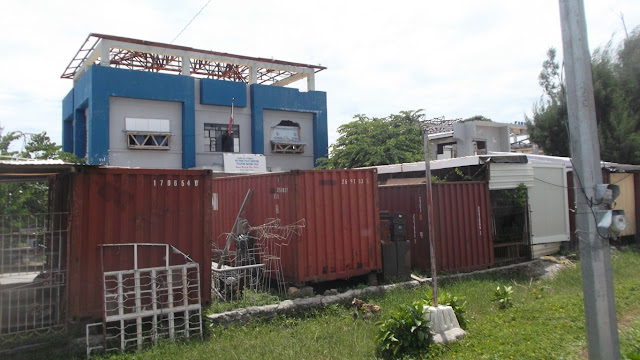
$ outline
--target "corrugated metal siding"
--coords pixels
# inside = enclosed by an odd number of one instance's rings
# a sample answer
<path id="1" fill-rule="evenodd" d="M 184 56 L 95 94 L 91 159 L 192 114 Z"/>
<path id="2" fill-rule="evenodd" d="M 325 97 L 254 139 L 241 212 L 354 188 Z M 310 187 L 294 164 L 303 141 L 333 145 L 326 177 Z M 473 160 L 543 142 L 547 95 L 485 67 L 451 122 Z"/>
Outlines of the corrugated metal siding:
<path id="1" fill-rule="evenodd" d="M 379 186 L 380 208 L 381 211 L 387 211 L 392 215 L 397 212 L 405 214 L 407 219 L 406 228 L 406 239 L 410 244 L 410 249 L 411 267 L 421 269 L 430 269 L 428 235 L 428 229 L 426 208 L 427 204 L 426 199 L 426 184 L 420 185 L 403 185 Z"/>
<path id="2" fill-rule="evenodd" d="M 270 218 L 279 218 L 284 226 L 305 218 L 306 224 L 301 236 L 293 236 L 283 255 L 283 265 L 286 281 L 297 284 L 346 278 L 381 270 L 381 258 L 379 242 L 379 231 L 377 177 L 375 170 L 364 170 L 298 171 L 285 173 L 231 177 L 213 180 L 213 193 L 218 199 L 218 210 L 213 211 L 213 233 L 220 247 L 224 246 L 225 238 L 219 235 L 230 231 L 241 204 L 248 189 L 253 189 L 254 193 L 247 207 L 245 215 L 251 225 L 260 225 Z"/>
<path id="3" fill-rule="evenodd" d="M 493 252 L 489 192 L 486 182 L 453 182 L 451 183 L 433 183 L 434 231 L 437 269 L 448 271 L 467 271 L 493 266 Z M 407 238 L 411 245 L 411 255 L 412 267 L 426 270 L 430 269 L 427 220 L 426 211 L 426 186 L 422 184 L 405 186 L 380 186 L 380 208 L 384 211 L 406 213 L 408 218 L 407 229 Z"/>
<path id="4" fill-rule="evenodd" d="M 100 249 L 102 244 L 145 243 L 171 244 L 200 264 L 202 300 L 206 303 L 210 301 L 210 253 L 209 249 L 211 238 L 211 178 L 208 171 L 158 170 L 115 168 L 88 168 L 75 175 L 73 181 L 71 231 L 69 249 L 69 316 L 78 318 L 102 316 L 102 274 Z M 131 254 L 122 253 L 115 256 L 108 250 L 104 270 L 133 268 L 133 258 Z M 162 255 L 154 250 L 145 250 L 147 255 L 138 266 L 144 267 L 162 260 Z"/>
<path id="5" fill-rule="evenodd" d="M 534 185 L 533 179 L 534 175 L 532 164 L 528 163 L 491 163 L 489 167 L 490 171 L 489 190 L 495 190 L 510 189 L 517 188 L 522 183 L 529 187 Z"/>

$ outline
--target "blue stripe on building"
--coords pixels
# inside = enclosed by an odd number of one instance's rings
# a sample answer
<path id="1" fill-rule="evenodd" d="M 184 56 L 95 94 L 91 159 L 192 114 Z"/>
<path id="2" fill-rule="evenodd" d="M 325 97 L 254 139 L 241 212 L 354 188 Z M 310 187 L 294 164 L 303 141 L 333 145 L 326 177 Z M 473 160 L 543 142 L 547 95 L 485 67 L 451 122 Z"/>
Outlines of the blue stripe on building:
<path id="1" fill-rule="evenodd" d="M 117 97 L 178 102 L 182 103 L 182 168 L 194 167 L 196 162 L 195 141 L 195 107 L 194 78 L 189 76 L 162 74 L 132 70 L 95 66 L 89 68 L 63 100 L 63 150 L 72 151 L 79 157 L 89 156 L 86 161 L 90 164 L 109 164 L 109 97 Z M 232 97 L 236 107 L 246 107 L 249 100 L 251 104 L 251 119 L 252 153 L 257 154 L 264 154 L 264 125 L 263 114 L 264 110 L 276 110 L 313 113 L 314 161 L 327 155 L 328 143 L 326 93 L 318 91 L 302 92 L 296 89 L 255 84 L 250 86 L 250 100 L 246 95 L 246 83 L 207 79 L 200 79 L 199 101 L 205 105 L 230 106 Z"/>

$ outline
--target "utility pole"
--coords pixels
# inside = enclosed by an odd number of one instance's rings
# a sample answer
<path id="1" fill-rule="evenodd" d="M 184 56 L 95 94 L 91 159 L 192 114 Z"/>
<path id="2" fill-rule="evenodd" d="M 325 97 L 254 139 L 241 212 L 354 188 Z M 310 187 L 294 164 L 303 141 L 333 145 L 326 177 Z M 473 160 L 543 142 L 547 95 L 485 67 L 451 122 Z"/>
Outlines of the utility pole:
<path id="1" fill-rule="evenodd" d="M 425 164 L 426 189 L 428 237 L 429 243 L 432 285 L 432 291 L 434 307 L 438 307 L 437 275 L 436 266 L 435 246 L 434 241 L 435 243 L 433 228 L 434 227 L 433 216 L 432 186 L 431 181 L 430 156 L 428 133 L 426 125 L 423 130 L 424 142 Z"/>
<path id="2" fill-rule="evenodd" d="M 596 211 L 604 207 L 595 201 L 595 186 L 602 183 L 600 152 L 596 120 L 590 55 L 588 43 L 583 0 L 559 0 L 565 66 L 570 139 L 577 207 L 576 218 L 581 264 L 584 306 L 586 322 L 589 359 L 615 360 L 621 358 L 615 304 L 609 240 L 606 234 L 602 236 L 598 233 Z"/>

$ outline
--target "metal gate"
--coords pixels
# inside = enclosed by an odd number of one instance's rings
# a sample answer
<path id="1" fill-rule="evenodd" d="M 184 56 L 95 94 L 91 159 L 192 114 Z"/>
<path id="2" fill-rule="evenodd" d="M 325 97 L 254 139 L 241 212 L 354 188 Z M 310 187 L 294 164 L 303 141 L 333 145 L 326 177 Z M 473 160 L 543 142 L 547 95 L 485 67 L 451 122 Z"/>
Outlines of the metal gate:
<path id="1" fill-rule="evenodd" d="M 65 303 L 67 234 L 68 230 L 68 213 L 44 213 L 40 214 L 0 215 L 0 346 L 20 337 L 63 330 L 66 324 Z"/>
<path id="2" fill-rule="evenodd" d="M 104 303 L 102 323 L 88 324 L 86 328 L 87 355 L 88 359 L 92 352 L 99 350 L 106 352 L 138 349 L 152 344 L 156 345 L 161 338 L 167 338 L 172 342 L 179 338 L 203 337 L 200 286 L 200 271 L 199 264 L 173 246 L 166 244 L 131 243 L 129 244 L 101 244 L 103 276 L 103 289 Z M 102 327 L 102 344 L 92 344 L 90 338 L 92 331 L 97 332 Z"/>
<path id="3" fill-rule="evenodd" d="M 493 232 L 494 262 L 496 266 L 501 266 L 525 261 L 531 259 L 531 251 L 528 208 L 526 197 L 526 188 L 522 189 L 491 190 L 491 205 Z"/>

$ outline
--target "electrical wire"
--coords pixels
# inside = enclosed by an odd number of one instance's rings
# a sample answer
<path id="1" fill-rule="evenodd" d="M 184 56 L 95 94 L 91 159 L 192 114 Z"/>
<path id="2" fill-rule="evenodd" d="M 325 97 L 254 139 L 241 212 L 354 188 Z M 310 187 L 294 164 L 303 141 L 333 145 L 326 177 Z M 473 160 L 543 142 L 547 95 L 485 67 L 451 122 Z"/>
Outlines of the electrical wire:
<path id="1" fill-rule="evenodd" d="M 573 150 L 570 143 L 569 149 L 570 155 L 570 161 L 572 165 L 575 176 L 578 179 L 579 185 L 578 189 L 582 192 L 586 200 L 591 213 L 594 219 L 595 224 L 597 233 L 600 238 L 604 240 L 609 240 L 609 236 L 603 236 L 600 231 L 597 225 L 598 223 L 597 216 L 593 208 L 602 204 L 602 200 L 599 204 L 594 204 L 593 199 L 589 198 L 586 193 L 584 186 L 576 167 L 573 161 Z M 568 102 L 567 105 L 567 110 L 563 114 L 563 122 L 565 126 L 568 136 L 569 140 L 571 140 L 571 134 L 568 122 Z M 562 70 L 560 73 L 560 79 L 562 97 L 566 99 L 566 95 L 565 88 L 563 85 L 564 62 L 563 60 L 562 66 Z"/>
<path id="2" fill-rule="evenodd" d="M 209 0 L 192 18 L 186 25 L 174 38 L 170 43 L 170 44 L 174 44 L 173 43 L 191 24 L 200 14 L 209 4 L 212 0 Z"/>
<path id="3" fill-rule="evenodd" d="M 211 2 L 213 0 L 208 0 L 206 4 L 200 8 L 200 9 L 189 21 L 171 41 L 170 44 L 174 44 L 172 43 L 179 38 L 182 34 L 192 23 L 202 12 Z M 129 82 L 126 86 L 122 92 L 126 92 L 130 87 L 141 85 L 137 80 L 132 80 L 134 81 Z M 109 113 L 109 109 L 107 106 L 107 110 L 103 109 L 97 110 L 93 117 L 101 113 Z M 158 56 L 163 56 L 168 48 L 164 46 Z M 88 139 L 85 139 L 85 146 L 88 146 Z M 104 54 L 100 55 L 104 57 Z"/>
<path id="4" fill-rule="evenodd" d="M 573 187 L 561 185 L 554 183 L 535 177 L 533 177 L 534 180 L 550 185 L 561 188 L 571 190 L 578 189 L 582 189 L 579 187 Z M 634 175 L 634 173 L 626 173 L 626 176 L 616 181 L 611 183 L 612 184 L 618 184 L 630 177 Z M 595 204 L 598 205 L 600 204 Z"/>

